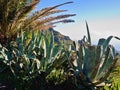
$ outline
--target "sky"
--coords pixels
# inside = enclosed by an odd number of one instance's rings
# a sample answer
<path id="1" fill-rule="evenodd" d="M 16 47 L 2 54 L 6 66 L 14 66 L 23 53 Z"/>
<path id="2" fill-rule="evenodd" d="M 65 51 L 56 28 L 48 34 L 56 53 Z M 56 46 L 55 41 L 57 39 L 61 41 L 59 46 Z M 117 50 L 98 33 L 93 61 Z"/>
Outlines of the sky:
<path id="1" fill-rule="evenodd" d="M 120 0 L 73 0 L 74 3 L 67 5 L 62 6 L 57 9 L 69 10 L 64 14 L 76 14 L 76 16 L 69 18 L 75 20 L 75 23 L 63 24 L 58 24 L 54 29 L 65 35 L 69 36 L 72 40 L 80 40 L 85 34 L 86 36 L 86 32 L 85 19 L 88 23 L 91 35 L 93 45 L 94 44 L 96 44 L 100 38 L 106 38 L 111 35 L 120 37 Z M 37 10 L 42 9 L 42 8 L 57 5 L 65 2 L 72 1 L 70 0 L 41 0 L 37 7 Z M 119 51 L 120 49 L 120 41 L 113 39 L 111 42 L 111 44 L 115 46 Z"/>

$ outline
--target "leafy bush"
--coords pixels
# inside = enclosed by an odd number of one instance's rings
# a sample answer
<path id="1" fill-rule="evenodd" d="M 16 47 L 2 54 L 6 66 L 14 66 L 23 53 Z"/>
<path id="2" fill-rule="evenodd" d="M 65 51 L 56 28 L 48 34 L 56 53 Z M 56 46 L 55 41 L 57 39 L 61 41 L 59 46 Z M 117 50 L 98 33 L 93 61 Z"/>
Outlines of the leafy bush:
<path id="1" fill-rule="evenodd" d="M 0 45 L 0 83 L 2 83 L 8 87 L 10 89 L 15 89 L 19 90 L 23 89 L 28 90 L 35 89 L 40 90 L 38 89 L 44 90 L 57 89 L 57 85 L 61 90 L 63 86 L 64 88 L 65 89 L 71 86 L 71 89 L 83 89 L 94 90 L 95 87 L 99 84 L 106 81 L 112 69 L 117 61 L 116 54 L 115 50 L 113 46 L 108 44 L 109 43 L 113 37 L 114 38 L 120 39 L 117 37 L 111 36 L 106 39 L 101 38 L 96 46 L 91 44 L 91 40 L 89 30 L 87 23 L 86 24 L 88 36 L 84 36 L 80 43 L 75 43 L 75 41 L 72 45 L 68 42 L 64 43 L 62 42 L 58 43 L 54 43 L 54 37 L 52 33 L 44 32 L 40 31 L 32 32 L 28 30 L 22 31 L 17 36 L 16 41 L 9 41 L 11 42 L 6 45 L 8 46 L 2 45 Z M 112 78 L 113 82 L 111 87 L 104 86 L 105 89 L 110 88 L 119 88 L 119 84 L 116 80 L 118 79 Z"/>
<path id="2" fill-rule="evenodd" d="M 17 37 L 16 41 L 11 41 L 9 45 L 9 47 L 6 47 L 0 46 L 0 65 L 1 63 L 0 70 L 0 80 L 1 82 L 12 86 L 9 87 L 19 89 L 23 89 L 23 88 L 28 90 L 29 89 L 32 87 L 33 89 L 35 86 L 36 90 L 38 88 L 45 88 L 45 84 L 47 83 L 46 77 L 56 68 L 59 68 L 66 60 L 65 54 L 64 51 L 63 46 L 61 45 L 54 44 L 54 40 L 52 34 L 48 33 L 50 34 L 45 35 L 39 31 L 36 33 L 32 32 L 32 36 L 28 30 L 24 32 L 22 32 L 22 34 L 17 36 Z M 31 39 L 30 36 L 30 34 L 31 35 Z"/>
<path id="3" fill-rule="evenodd" d="M 120 62 L 119 64 L 120 57 L 117 58 L 119 58 L 117 63 L 113 70 L 111 71 L 110 75 L 107 80 L 106 85 L 100 88 L 103 89 L 104 88 L 106 90 L 120 90 L 120 81 L 119 83 L 120 79 Z"/>
<path id="4" fill-rule="evenodd" d="M 113 46 L 111 45 L 109 45 L 109 43 L 114 36 L 110 36 L 106 39 L 103 39 L 103 38 L 99 40 L 98 45 L 91 45 L 91 40 L 89 30 L 87 23 L 86 24 L 88 36 L 86 37 L 85 35 L 84 37 L 80 42 L 80 43 L 77 42 L 76 44 L 74 41 L 73 45 L 73 49 L 70 50 L 69 58 L 70 62 L 72 75 L 74 76 L 75 80 L 75 82 L 78 88 L 83 89 L 93 90 L 96 85 L 100 84 L 106 80 L 110 73 L 112 69 L 115 65 L 117 61 L 115 50 Z M 120 38 L 116 37 L 114 37 L 118 39 Z"/>

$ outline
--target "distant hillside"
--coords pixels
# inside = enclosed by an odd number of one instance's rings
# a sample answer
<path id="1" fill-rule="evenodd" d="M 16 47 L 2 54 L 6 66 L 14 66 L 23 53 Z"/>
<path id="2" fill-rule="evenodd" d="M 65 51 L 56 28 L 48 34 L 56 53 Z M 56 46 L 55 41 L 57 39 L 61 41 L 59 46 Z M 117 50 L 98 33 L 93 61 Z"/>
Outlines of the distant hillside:
<path id="1" fill-rule="evenodd" d="M 116 51 L 116 55 L 117 53 L 120 57 L 120 51 Z"/>
<path id="2" fill-rule="evenodd" d="M 60 42 L 58 41 L 63 42 L 72 43 L 72 41 L 69 36 L 66 36 L 57 31 L 52 28 L 50 28 L 49 31 L 52 32 L 53 32 L 54 36 L 55 43 L 56 42 Z"/>
<path id="3" fill-rule="evenodd" d="M 120 51 L 118 51 L 119 56 L 120 55 Z"/>

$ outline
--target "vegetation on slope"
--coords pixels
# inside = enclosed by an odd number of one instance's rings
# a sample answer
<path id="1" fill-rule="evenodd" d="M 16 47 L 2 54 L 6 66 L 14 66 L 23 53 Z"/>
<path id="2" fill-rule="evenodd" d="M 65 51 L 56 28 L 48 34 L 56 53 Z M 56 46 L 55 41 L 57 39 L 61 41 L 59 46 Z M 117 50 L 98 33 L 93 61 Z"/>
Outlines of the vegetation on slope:
<path id="1" fill-rule="evenodd" d="M 38 0 L 6 0 L 6 3 L 4 0 L 0 0 L 0 10 L 1 8 L 0 15 L 0 89 L 17 90 L 34 90 L 32 89 L 39 90 L 61 90 L 61 89 L 65 90 L 69 88 L 72 90 L 94 90 L 97 85 L 110 80 L 114 80 L 110 87 L 105 86 L 104 88 L 119 88 L 119 84 L 116 75 L 114 79 L 115 72 L 119 73 L 119 66 L 114 69 L 112 73 L 111 72 L 117 61 L 117 57 L 115 49 L 112 45 L 108 45 L 112 38 L 120 39 L 114 36 L 110 36 L 106 39 L 101 38 L 96 46 L 92 45 L 91 40 L 90 34 L 87 22 L 86 23 L 87 32 L 87 36 L 85 36 L 81 39 L 79 43 L 71 41 L 68 37 L 66 37 L 51 29 L 54 25 L 54 24 L 62 22 L 64 23 L 73 22 L 73 20 L 65 19 L 76 14 L 69 14 L 54 16 L 51 14 L 59 13 L 67 10 L 57 10 L 56 8 L 63 5 L 68 4 L 73 2 L 68 2 L 58 5 L 46 8 L 32 14 L 30 13 L 34 8 L 40 1 Z M 41 31 L 41 30 L 49 29 L 49 31 Z M 108 77 L 109 75 L 110 73 L 110 77 Z"/>

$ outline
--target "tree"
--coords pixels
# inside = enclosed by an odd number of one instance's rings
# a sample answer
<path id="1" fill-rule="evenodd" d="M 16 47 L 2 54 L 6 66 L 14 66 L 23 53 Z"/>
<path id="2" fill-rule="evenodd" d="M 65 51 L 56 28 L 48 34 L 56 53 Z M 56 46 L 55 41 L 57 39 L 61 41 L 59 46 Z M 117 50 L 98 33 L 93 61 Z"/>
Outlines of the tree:
<path id="1" fill-rule="evenodd" d="M 68 19 L 64 19 L 73 16 L 75 16 L 75 14 L 69 14 L 54 16 L 52 15 L 54 14 L 67 11 L 68 10 L 61 10 L 55 9 L 58 7 L 63 5 L 72 3 L 73 2 L 68 2 L 54 6 L 45 8 L 39 11 L 37 11 L 33 13 L 30 12 L 33 11 L 35 7 L 40 1 L 41 0 L 0 0 L 0 43 L 6 45 L 7 45 L 8 42 L 15 39 L 17 35 L 21 30 L 25 30 L 29 28 L 29 30 L 42 30 L 47 29 L 54 26 L 54 24 L 58 23 L 59 22 L 67 23 L 69 22 L 73 22 L 73 20 Z"/>

